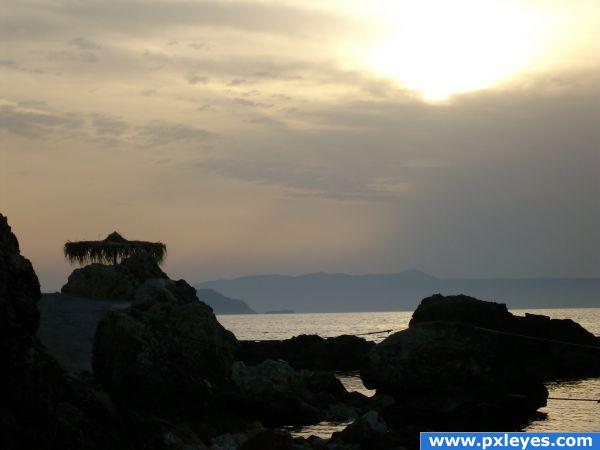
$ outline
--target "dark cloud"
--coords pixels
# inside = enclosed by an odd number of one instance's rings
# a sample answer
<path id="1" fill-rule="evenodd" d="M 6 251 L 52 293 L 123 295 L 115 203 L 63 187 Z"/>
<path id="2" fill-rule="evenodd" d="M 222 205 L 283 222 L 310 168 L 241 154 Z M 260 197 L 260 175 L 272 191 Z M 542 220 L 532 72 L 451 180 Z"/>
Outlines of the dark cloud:
<path id="1" fill-rule="evenodd" d="M 189 47 L 195 50 L 204 50 L 208 48 L 208 44 L 206 43 L 189 43 L 188 46 Z"/>
<path id="2" fill-rule="evenodd" d="M 138 128 L 138 137 L 147 144 L 156 146 L 174 143 L 188 143 L 195 144 L 204 143 L 215 138 L 215 134 L 209 131 L 179 123 L 174 123 L 156 120 Z"/>
<path id="3" fill-rule="evenodd" d="M 92 127 L 93 126 L 98 134 L 104 137 L 113 136 L 120 136 L 130 127 L 125 121 L 120 118 L 112 116 L 107 114 L 96 113 L 91 116 Z"/>
<path id="4" fill-rule="evenodd" d="M 95 63 L 99 60 L 96 54 L 90 51 L 72 51 L 65 50 L 61 51 L 40 51 L 48 60 L 53 61 L 64 61 L 84 63 Z"/>
<path id="5" fill-rule="evenodd" d="M 236 79 L 232 79 L 228 84 L 230 86 L 237 86 L 245 84 L 249 83 L 248 82 L 248 80 L 240 78 L 234 78 Z"/>
<path id="6" fill-rule="evenodd" d="M 15 68 L 18 66 L 17 61 L 4 59 L 5 60 L 0 60 L 0 67 L 9 68 Z"/>
<path id="7" fill-rule="evenodd" d="M 82 29 L 110 31 L 133 34 L 152 33 L 159 29 L 186 26 L 202 26 L 231 28 L 260 33 L 291 35 L 346 33 L 361 31 L 360 23 L 338 14 L 278 3 L 254 2 L 219 2 L 213 1 L 193 2 L 185 0 L 168 1 L 152 0 L 143 1 L 129 0 L 89 0 L 84 2 L 62 1 L 32 6 L 13 0 L 8 0 L 6 6 L 13 13 L 2 33 L 13 37 L 17 34 L 27 33 L 41 35 L 46 35 L 59 32 L 65 20 L 75 21 Z"/>
<path id="8" fill-rule="evenodd" d="M 270 108 L 274 105 L 270 104 L 246 99 L 247 98 L 235 98 L 234 97 L 233 102 L 240 106 L 258 108 L 256 107 L 266 108 Z"/>
<path id="9" fill-rule="evenodd" d="M 71 114 L 62 114 L 45 111 L 39 111 L 17 108 L 13 106 L 5 105 L 0 107 L 0 129 L 12 134 L 32 139 L 45 139 L 60 134 L 64 136 L 64 134 L 82 128 L 84 124 L 83 120 L 79 115 Z"/>
<path id="10" fill-rule="evenodd" d="M 195 74 L 189 74 L 187 77 L 188 82 L 193 85 L 196 84 L 204 84 L 208 83 L 209 79 L 208 77 Z"/>
<path id="11" fill-rule="evenodd" d="M 83 50 L 97 50 L 101 49 L 101 45 L 100 45 L 95 42 L 84 37 L 78 37 L 71 40 L 70 44 L 79 48 Z"/>
<path id="12" fill-rule="evenodd" d="M 48 42 L 56 38 L 70 39 L 73 34 L 101 36 L 104 42 L 105 37 L 116 33 L 122 36 L 154 36 L 163 31 L 187 29 L 226 29 L 260 35 L 271 35 L 302 39 L 350 36 L 367 33 L 368 28 L 361 22 L 347 16 L 328 11 L 314 9 L 274 2 L 244 1 L 209 1 L 195 2 L 187 0 L 168 1 L 164 0 L 90 0 L 82 2 L 67 0 L 29 3 L 18 0 L 5 0 L 3 4 L 3 18 L 0 37 L 4 42 Z M 207 50 L 205 43 L 192 42 L 189 47 L 198 50 Z M 96 42 L 85 40 L 77 43 L 84 45 Z"/>
<path id="13" fill-rule="evenodd" d="M 213 159 L 196 163 L 196 167 L 230 177 L 237 178 L 254 183 L 280 186 L 290 189 L 288 195 L 295 196 L 317 197 L 338 200 L 366 200 L 377 201 L 391 199 L 402 193 L 396 188 L 404 180 L 388 178 L 384 180 L 377 180 L 373 173 L 356 171 L 340 172 L 336 167 L 323 164 L 314 164 L 310 165 L 300 163 L 247 160 L 234 160 Z"/>

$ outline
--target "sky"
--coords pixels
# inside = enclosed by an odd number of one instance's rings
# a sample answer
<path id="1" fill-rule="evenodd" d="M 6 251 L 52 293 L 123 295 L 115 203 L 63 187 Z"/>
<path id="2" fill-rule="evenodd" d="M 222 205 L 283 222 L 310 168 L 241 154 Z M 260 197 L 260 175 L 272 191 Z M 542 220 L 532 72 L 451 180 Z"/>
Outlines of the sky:
<path id="1" fill-rule="evenodd" d="M 20 240 L 22 253 L 31 259 L 46 291 L 58 290 L 73 268 L 64 261 L 61 248 L 66 241 L 103 238 L 115 229 L 128 238 L 167 243 L 166 272 L 191 282 L 264 273 L 298 274 L 321 271 L 354 273 L 395 272 L 415 268 L 443 277 L 600 277 L 600 4 L 595 0 L 560 1 L 552 0 L 293 1 L 93 0 L 0 0 L 0 207 Z"/>

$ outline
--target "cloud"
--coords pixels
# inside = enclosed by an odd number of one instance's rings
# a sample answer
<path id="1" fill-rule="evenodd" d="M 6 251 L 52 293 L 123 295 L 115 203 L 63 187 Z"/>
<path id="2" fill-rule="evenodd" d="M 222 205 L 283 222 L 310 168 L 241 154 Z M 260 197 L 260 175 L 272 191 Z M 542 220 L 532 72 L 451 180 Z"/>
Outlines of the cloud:
<path id="1" fill-rule="evenodd" d="M 158 120 L 154 120 L 143 126 L 139 127 L 137 136 L 143 141 L 150 145 L 156 146 L 165 145 L 173 143 L 190 143 L 192 144 L 205 143 L 214 139 L 216 134 L 206 130 L 179 123 L 174 123 Z"/>
<path id="2" fill-rule="evenodd" d="M 90 64 L 91 63 L 95 63 L 99 60 L 96 54 L 90 51 L 74 51 L 64 50 L 62 51 L 40 51 L 48 60 L 53 61 L 66 61 L 84 63 Z"/>
<path id="3" fill-rule="evenodd" d="M 91 117 L 92 124 L 98 134 L 105 137 L 110 136 L 121 136 L 130 126 L 123 120 L 117 117 L 106 114 L 98 113 L 94 113 Z"/>
<path id="4" fill-rule="evenodd" d="M 0 38 L 9 40 L 22 39 L 49 39 L 56 36 L 93 33 L 94 35 L 115 33 L 133 36 L 151 36 L 162 30 L 193 28 L 222 28 L 248 33 L 293 37 L 348 35 L 366 32 L 364 24 L 350 17 L 329 11 L 276 2 L 242 1 L 207 1 L 197 2 L 186 0 L 167 1 L 163 0 L 89 0 L 82 2 L 63 0 L 31 4 L 17 0 L 6 0 L 3 4 L 6 19 L 0 29 Z M 195 46 L 202 45 L 194 42 Z"/>
<path id="5" fill-rule="evenodd" d="M 71 40 L 70 44 L 79 48 L 79 49 L 86 50 L 98 50 L 102 48 L 101 45 L 98 44 L 84 37 L 78 37 Z"/>
<path id="6" fill-rule="evenodd" d="M 0 129 L 15 135 L 32 139 L 45 139 L 60 133 L 64 136 L 65 132 L 69 133 L 74 130 L 80 129 L 84 126 L 84 121 L 79 115 L 54 113 L 46 111 L 38 111 L 19 108 L 9 105 L 2 105 L 0 108 Z"/>
<path id="7" fill-rule="evenodd" d="M 204 84 L 208 83 L 209 79 L 208 77 L 194 74 L 188 74 L 187 79 L 189 83 L 193 85 L 198 84 Z"/>
<path id="8" fill-rule="evenodd" d="M 291 163 L 267 161 L 211 159 L 195 164 L 195 167 L 229 177 L 241 179 L 249 182 L 283 187 L 290 190 L 286 194 L 298 197 L 315 197 L 345 201 L 378 201 L 392 199 L 404 193 L 408 186 L 407 182 L 400 177 L 381 178 L 369 172 L 355 172 L 343 173 L 330 166 L 319 164 L 310 165 L 299 163 Z"/>
<path id="9" fill-rule="evenodd" d="M 248 82 L 248 80 L 240 78 L 234 78 L 236 79 L 232 79 L 228 84 L 230 86 L 237 86 L 245 84 L 249 83 Z"/>

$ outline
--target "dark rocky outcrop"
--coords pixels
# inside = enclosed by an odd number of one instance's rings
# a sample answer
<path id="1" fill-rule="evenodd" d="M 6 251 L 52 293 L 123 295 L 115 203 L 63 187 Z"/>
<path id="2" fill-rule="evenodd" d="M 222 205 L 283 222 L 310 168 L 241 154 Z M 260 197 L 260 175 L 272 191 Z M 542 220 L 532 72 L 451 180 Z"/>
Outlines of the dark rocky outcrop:
<path id="1" fill-rule="evenodd" d="M 530 375 L 525 364 L 514 359 L 511 343 L 506 337 L 477 330 L 469 324 L 435 322 L 418 325 L 390 336 L 371 351 L 367 358 L 367 363 L 360 373 L 366 386 L 377 390 L 377 395 L 391 395 L 395 400 L 393 407 L 388 409 L 386 419 L 392 412 L 395 417 L 390 421 L 395 424 L 405 421 L 416 421 L 447 429 L 480 429 L 517 426 L 527 417 L 545 404 L 547 393 L 540 379 Z"/>
<path id="2" fill-rule="evenodd" d="M 436 295 L 423 300 L 414 313 L 410 323 L 410 327 L 430 322 L 457 322 L 469 324 L 484 332 L 501 334 L 513 348 L 513 360 L 519 360 L 527 367 L 528 371 L 545 380 L 552 380 L 564 378 L 580 378 L 600 375 L 600 342 L 594 335 L 575 322 L 569 319 L 551 319 L 547 316 L 532 314 L 517 316 L 510 313 L 504 304 L 483 301 L 463 295 L 446 297 L 441 295 Z"/>
<path id="3" fill-rule="evenodd" d="M 325 338 L 315 335 L 301 335 L 285 340 L 253 341 L 240 341 L 236 354 L 236 359 L 251 365 L 270 359 L 281 359 L 286 361 L 293 367 L 298 369 L 348 371 L 359 370 L 362 358 L 375 344 L 360 337 L 347 335 L 329 338 Z"/>
<path id="4" fill-rule="evenodd" d="M 0 215 L 0 448 L 6 449 L 21 448 L 35 448 L 54 438 L 56 431 L 55 415 L 58 401 L 62 395 L 64 386 L 62 370 L 56 361 L 48 354 L 35 335 L 39 324 L 39 315 L 37 303 L 41 296 L 39 282 L 30 262 L 21 255 L 18 242 L 4 216 Z"/>
<path id="5" fill-rule="evenodd" d="M 192 287 L 182 280 L 178 281 L 156 279 L 148 281 L 140 287 L 136 296 L 137 300 L 128 308 L 123 310 L 112 310 L 98 323 L 93 352 L 93 367 L 95 376 L 118 401 L 145 411 L 154 411 L 169 415 L 189 415 L 200 409 L 201 404 L 209 399 L 214 387 L 230 377 L 236 343 L 235 336 L 221 326 L 208 306 L 198 300 Z"/>
<path id="6" fill-rule="evenodd" d="M 361 370 L 361 376 L 366 386 L 377 390 L 377 397 L 392 399 L 382 409 L 388 422 L 395 426 L 401 423 L 420 423 L 441 429 L 505 429 L 522 425 L 537 409 L 545 404 L 547 393 L 542 381 L 558 378 L 596 376 L 600 373 L 600 357 L 595 337 L 572 320 L 553 320 L 539 315 L 513 316 L 503 304 L 486 302 L 469 297 L 437 295 L 423 300 L 415 312 L 408 329 L 391 335 L 370 351 Z"/>
<path id="7" fill-rule="evenodd" d="M 350 396 L 338 379 L 330 372 L 297 371 L 284 361 L 267 360 L 255 366 L 247 366 L 241 362 L 234 363 L 232 378 L 235 385 L 235 398 L 233 402 L 241 415 L 258 420 L 269 426 L 295 425 L 315 423 L 324 418 L 328 407 L 350 400 Z"/>
<path id="8" fill-rule="evenodd" d="M 62 293 L 80 297 L 110 299 L 131 300 L 140 286 L 146 281 L 152 279 L 168 279 L 167 275 L 161 270 L 152 257 L 143 253 L 136 253 L 115 265 L 108 265 L 96 263 L 74 270 L 61 290 Z"/>
<path id="9" fill-rule="evenodd" d="M 432 321 L 463 322 L 479 327 L 548 339 L 582 344 L 597 345 L 597 340 L 595 336 L 573 320 L 567 319 L 551 319 L 546 316 L 527 313 L 523 316 L 516 316 L 509 312 L 505 304 L 484 301 L 464 295 L 448 296 L 439 294 L 423 299 L 413 314 L 409 326 Z"/>
<path id="10" fill-rule="evenodd" d="M 332 435 L 331 442 L 334 444 L 349 446 L 354 445 L 358 448 L 365 450 L 394 449 L 404 448 L 406 441 L 399 435 L 389 430 L 385 421 L 376 411 L 372 410 L 366 413 L 350 424 L 343 430 Z"/>

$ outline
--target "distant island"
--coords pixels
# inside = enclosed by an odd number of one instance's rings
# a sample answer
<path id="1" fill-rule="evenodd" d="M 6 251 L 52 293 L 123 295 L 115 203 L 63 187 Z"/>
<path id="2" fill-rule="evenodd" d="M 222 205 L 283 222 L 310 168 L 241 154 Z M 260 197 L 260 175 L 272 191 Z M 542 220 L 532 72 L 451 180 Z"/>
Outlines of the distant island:
<path id="1" fill-rule="evenodd" d="M 298 276 L 270 275 L 252 276 L 204 282 L 196 285 L 197 288 L 217 290 L 227 296 L 242 298 L 259 311 L 279 311 L 283 309 L 292 309 L 297 312 L 347 312 L 370 311 L 412 311 L 421 299 L 436 293 L 447 295 L 464 294 L 482 299 L 506 303 L 509 308 L 600 307 L 600 278 L 496 278 L 480 279 L 438 278 L 416 269 L 393 274 L 378 274 L 356 275 L 328 273 L 316 273 Z"/>
<path id="2" fill-rule="evenodd" d="M 210 306 L 216 315 L 239 314 L 256 314 L 256 312 L 243 301 L 238 299 L 227 297 L 212 289 L 196 289 L 198 298 Z"/>
<path id="3" fill-rule="evenodd" d="M 273 310 L 267 311 L 263 314 L 295 314 L 295 311 L 290 309 L 283 309 L 281 310 Z"/>

